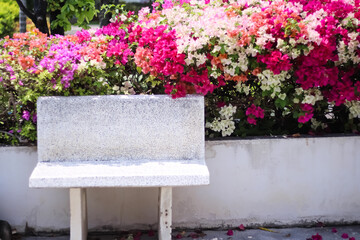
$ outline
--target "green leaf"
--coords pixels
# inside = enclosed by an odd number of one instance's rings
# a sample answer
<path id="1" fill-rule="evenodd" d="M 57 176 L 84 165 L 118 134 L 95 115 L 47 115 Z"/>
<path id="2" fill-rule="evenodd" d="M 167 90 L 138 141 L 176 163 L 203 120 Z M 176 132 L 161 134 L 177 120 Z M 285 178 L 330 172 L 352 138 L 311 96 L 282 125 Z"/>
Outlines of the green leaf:
<path id="1" fill-rule="evenodd" d="M 137 66 L 136 69 L 139 74 L 142 72 L 142 68 Z"/>
<path id="2" fill-rule="evenodd" d="M 275 106 L 278 108 L 282 108 L 283 109 L 287 104 L 286 98 L 285 100 L 283 100 L 279 98 L 275 100 Z"/>
<path id="3" fill-rule="evenodd" d="M 226 53 L 225 49 L 224 44 L 221 44 L 220 54 L 221 52 L 221 54 L 225 54 Z"/>

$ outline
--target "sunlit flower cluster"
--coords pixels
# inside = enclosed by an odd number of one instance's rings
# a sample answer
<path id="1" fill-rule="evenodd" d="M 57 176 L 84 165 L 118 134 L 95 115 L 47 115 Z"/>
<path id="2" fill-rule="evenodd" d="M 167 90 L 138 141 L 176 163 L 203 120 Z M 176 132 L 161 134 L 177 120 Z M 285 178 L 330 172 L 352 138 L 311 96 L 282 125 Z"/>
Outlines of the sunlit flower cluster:
<path id="1" fill-rule="evenodd" d="M 175 40 L 178 54 L 185 54 L 185 72 L 172 77 L 173 82 L 177 82 L 177 85 L 166 85 L 173 88 L 166 92 L 177 98 L 194 91 L 194 85 L 209 86 L 199 91 L 199 86 L 195 92 L 210 96 L 215 92 L 220 95 L 229 96 L 223 99 L 217 97 L 211 106 L 216 106 L 216 101 L 223 100 L 236 106 L 241 116 L 248 117 L 246 113 L 247 109 L 252 109 L 253 103 L 262 109 L 267 110 L 259 121 L 275 121 L 279 117 L 294 117 L 298 123 L 311 125 L 310 119 L 314 118 L 325 126 L 326 116 L 337 114 L 338 108 L 345 107 L 349 118 L 359 118 L 355 108 L 360 100 L 359 66 L 360 60 L 360 23 L 359 2 L 350 0 L 331 0 L 327 1 L 313 0 L 294 0 L 252 1 L 194 0 L 187 2 L 157 0 L 153 10 L 148 9 L 141 12 L 138 26 L 155 29 L 162 24 L 166 24 L 167 28 L 165 32 L 176 32 Z M 188 71 L 192 75 L 202 79 L 202 83 L 187 80 L 185 76 Z M 216 112 L 213 108 L 208 110 L 213 116 L 214 120 L 219 121 Z M 247 122 L 252 126 L 257 122 L 251 116 Z M 208 128 L 217 132 L 220 128 L 216 124 Z M 237 93 L 230 94 L 233 88 Z M 353 123 L 352 130 L 357 129 Z M 240 121 L 240 125 L 246 121 Z"/>

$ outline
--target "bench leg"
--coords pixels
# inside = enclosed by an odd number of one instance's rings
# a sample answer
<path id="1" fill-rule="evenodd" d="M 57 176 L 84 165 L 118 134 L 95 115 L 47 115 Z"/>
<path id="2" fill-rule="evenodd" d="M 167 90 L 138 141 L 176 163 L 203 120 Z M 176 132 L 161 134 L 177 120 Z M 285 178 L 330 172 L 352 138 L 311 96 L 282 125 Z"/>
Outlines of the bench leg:
<path id="1" fill-rule="evenodd" d="M 70 240 L 86 240 L 87 238 L 87 212 L 86 193 L 86 189 L 84 188 L 70 188 Z"/>
<path id="2" fill-rule="evenodd" d="M 159 228 L 158 232 L 159 236 L 159 240 L 171 240 L 172 224 L 172 187 L 160 187 L 159 200 Z"/>

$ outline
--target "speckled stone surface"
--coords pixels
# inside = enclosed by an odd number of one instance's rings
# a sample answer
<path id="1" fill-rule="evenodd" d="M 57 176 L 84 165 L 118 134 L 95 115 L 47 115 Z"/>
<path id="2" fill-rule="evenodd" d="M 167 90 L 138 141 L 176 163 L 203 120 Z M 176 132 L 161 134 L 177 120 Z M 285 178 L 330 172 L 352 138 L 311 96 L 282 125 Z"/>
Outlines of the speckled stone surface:
<path id="1" fill-rule="evenodd" d="M 135 96 L 93 96 L 71 97 L 49 97 L 39 98 L 37 107 L 38 113 L 38 164 L 30 178 L 30 187 L 101 187 L 124 186 L 172 186 L 203 185 L 209 183 L 209 173 L 204 158 L 204 99 L 200 96 L 189 96 L 175 100 L 165 95 L 140 95 Z"/>

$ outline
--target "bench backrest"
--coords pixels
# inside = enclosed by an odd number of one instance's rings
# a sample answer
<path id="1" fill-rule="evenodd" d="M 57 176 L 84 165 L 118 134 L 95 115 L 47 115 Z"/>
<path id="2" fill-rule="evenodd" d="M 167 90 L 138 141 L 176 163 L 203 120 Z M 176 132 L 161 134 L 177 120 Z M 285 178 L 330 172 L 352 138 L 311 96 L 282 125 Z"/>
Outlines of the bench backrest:
<path id="1" fill-rule="evenodd" d="M 140 160 L 193 160 L 204 159 L 204 100 L 202 96 L 188 96 L 184 98 L 174 99 L 165 95 L 149 95 L 123 96 L 92 96 L 70 97 L 40 97 L 37 104 L 38 130 L 38 161 L 108 161 L 125 159 Z"/>

